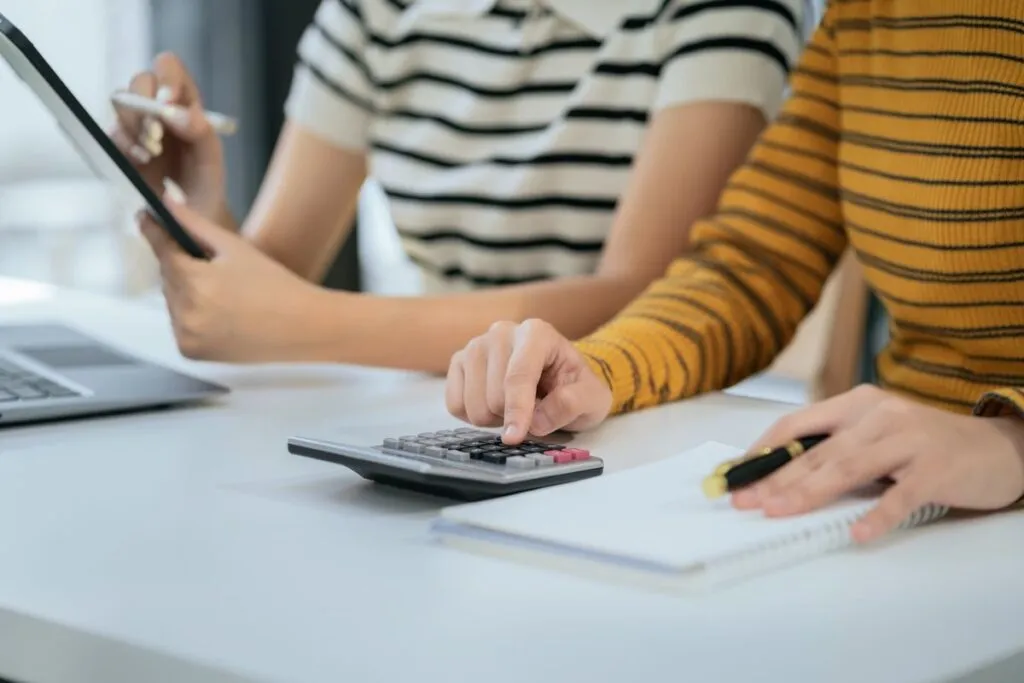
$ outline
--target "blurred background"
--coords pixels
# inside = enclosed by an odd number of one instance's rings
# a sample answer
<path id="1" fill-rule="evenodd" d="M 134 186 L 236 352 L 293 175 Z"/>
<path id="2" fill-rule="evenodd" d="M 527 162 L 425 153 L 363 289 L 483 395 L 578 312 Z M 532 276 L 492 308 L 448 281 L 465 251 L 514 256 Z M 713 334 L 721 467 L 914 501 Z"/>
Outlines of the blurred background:
<path id="1" fill-rule="evenodd" d="M 290 84 L 296 45 L 320 0 L 3 0 L 3 12 L 24 30 L 88 110 L 107 127 L 113 122 L 109 93 L 123 86 L 159 52 L 167 49 L 180 55 L 199 80 L 208 108 L 237 116 L 242 123 L 240 133 L 227 142 L 231 204 L 238 218 L 244 217 L 256 193 L 282 123 L 283 104 Z M 0 97 L 5 105 L 0 133 L 0 276 L 15 276 L 122 297 L 154 296 L 158 286 L 151 257 L 135 233 L 131 218 L 136 207 L 122 204 L 83 164 L 41 106 L 5 66 L 0 68 Z M 365 188 L 354 235 L 342 249 L 324 283 L 330 287 L 393 294 L 415 293 L 416 279 L 401 251 L 380 189 L 371 181 Z M 830 287 L 821 306 L 768 376 L 748 385 L 749 392 L 800 401 L 805 398 L 808 386 L 821 364 L 835 294 Z"/>
<path id="2" fill-rule="evenodd" d="M 209 108 L 238 116 L 242 123 L 240 133 L 228 141 L 230 195 L 236 215 L 243 217 L 254 197 L 282 123 L 282 107 L 290 84 L 297 40 L 314 13 L 317 0 L 5 0 L 2 11 L 25 31 L 87 109 L 107 127 L 114 120 L 108 94 L 121 87 L 159 51 L 170 50 L 180 55 L 197 76 Z M 155 285 L 152 263 L 133 232 L 131 217 L 135 207 L 121 205 L 83 163 L 36 100 L 6 67 L 0 67 L 0 91 L 4 106 L 4 125 L 0 130 L 0 275 L 25 277 L 122 296 L 147 294 Z M 386 206 L 377 185 L 368 184 L 360 216 L 370 218 L 377 229 L 360 229 L 342 250 L 327 279 L 330 287 L 412 294 L 414 279 L 388 220 Z"/>

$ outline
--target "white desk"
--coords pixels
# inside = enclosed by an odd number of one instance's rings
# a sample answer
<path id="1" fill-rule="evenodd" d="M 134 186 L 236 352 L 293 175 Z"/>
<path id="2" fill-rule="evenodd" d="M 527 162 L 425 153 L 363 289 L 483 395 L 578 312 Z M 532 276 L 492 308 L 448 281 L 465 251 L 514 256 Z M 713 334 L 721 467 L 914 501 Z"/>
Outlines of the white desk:
<path id="1" fill-rule="evenodd" d="M 1010 516 L 923 530 L 888 547 L 828 558 L 701 598 L 669 598 L 472 556 L 431 544 L 426 529 L 439 501 L 368 485 L 341 468 L 288 455 L 284 443 L 289 434 L 324 433 L 366 435 L 434 428 L 453 423 L 445 413 L 438 380 L 343 368 L 230 368 L 194 366 L 191 370 L 233 386 L 234 394 L 212 407 L 0 432 L 0 675 L 25 683 L 193 681 L 487 681 L 690 681 L 934 683 L 982 669 L 972 680 L 1006 680 L 1024 649 L 1024 518 Z M 782 407 L 734 397 L 711 396 L 682 405 L 636 414 L 584 440 L 608 461 L 611 470 L 673 453 L 711 438 L 744 445 L 781 413 Z M 0 280 L 0 319 L 60 319 L 181 368 L 162 314 L 76 295 L 36 293 Z"/>

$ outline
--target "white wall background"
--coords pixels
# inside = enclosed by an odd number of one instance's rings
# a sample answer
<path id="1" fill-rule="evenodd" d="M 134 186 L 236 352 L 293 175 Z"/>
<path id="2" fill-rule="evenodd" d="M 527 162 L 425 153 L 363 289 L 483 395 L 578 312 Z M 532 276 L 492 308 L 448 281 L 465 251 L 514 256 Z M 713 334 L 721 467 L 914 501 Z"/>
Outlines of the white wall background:
<path id="1" fill-rule="evenodd" d="M 123 83 L 147 60 L 146 0 L 5 0 L 2 6 L 3 13 L 21 28 L 89 111 L 107 124 L 112 120 L 108 98 L 111 87 Z M 18 180 L 86 175 L 88 171 L 48 117 L 46 111 L 5 66 L 0 71 L 0 99 L 3 103 L 2 125 L 0 129 L 0 183 Z"/>
<path id="2" fill-rule="evenodd" d="M 125 261 L 130 242 L 123 242 L 126 215 L 83 162 L 38 101 L 4 63 L 0 66 L 0 274 L 21 276 L 117 292 L 125 290 L 128 273 Z M 22 29 L 89 112 L 108 128 L 114 118 L 108 99 L 111 91 L 126 84 L 131 75 L 148 62 L 148 0 L 4 0 L 1 11 Z"/>

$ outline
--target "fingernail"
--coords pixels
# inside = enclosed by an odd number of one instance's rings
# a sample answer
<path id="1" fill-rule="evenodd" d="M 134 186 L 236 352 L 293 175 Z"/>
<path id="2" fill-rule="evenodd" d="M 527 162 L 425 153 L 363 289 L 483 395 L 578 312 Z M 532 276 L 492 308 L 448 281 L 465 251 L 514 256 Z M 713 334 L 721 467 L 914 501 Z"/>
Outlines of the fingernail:
<path id="1" fill-rule="evenodd" d="M 129 152 L 134 159 L 140 163 L 147 164 L 152 160 L 152 155 L 145 149 L 137 144 L 129 148 Z"/>
<path id="2" fill-rule="evenodd" d="M 162 152 L 162 143 L 147 136 L 143 136 L 141 143 L 142 147 L 147 151 L 147 153 L 154 157 L 159 156 Z"/>
<path id="3" fill-rule="evenodd" d="M 191 121 L 191 116 L 187 110 L 175 107 L 168 107 L 163 114 L 163 118 L 171 124 L 178 127 L 183 128 L 188 127 Z"/>
<path id="4" fill-rule="evenodd" d="M 742 490 L 735 493 L 732 500 L 735 507 L 742 508 L 749 508 L 756 507 L 757 503 L 757 496 L 755 492 L 750 490 Z"/>
<path id="5" fill-rule="evenodd" d="M 181 188 L 174 181 L 169 178 L 164 178 L 164 186 L 167 197 L 173 202 L 179 204 L 187 204 L 187 196 Z"/>
<path id="6" fill-rule="evenodd" d="M 856 543 L 865 543 L 871 540 L 876 536 L 875 531 L 870 524 L 862 520 L 859 520 L 850 527 L 850 532 L 853 539 Z"/>
<path id="7" fill-rule="evenodd" d="M 156 94 L 155 98 L 157 101 L 166 103 L 172 101 L 173 95 L 173 89 L 169 86 L 164 85 L 159 88 Z"/>
<path id="8" fill-rule="evenodd" d="M 161 122 L 156 119 L 149 119 L 146 123 L 146 137 L 150 140 L 157 142 L 161 142 L 164 138 L 165 132 L 164 128 Z"/>
<path id="9" fill-rule="evenodd" d="M 513 424 L 509 424 L 504 428 L 503 433 L 503 438 L 508 439 L 513 439 L 517 437 L 519 430 L 517 426 Z"/>

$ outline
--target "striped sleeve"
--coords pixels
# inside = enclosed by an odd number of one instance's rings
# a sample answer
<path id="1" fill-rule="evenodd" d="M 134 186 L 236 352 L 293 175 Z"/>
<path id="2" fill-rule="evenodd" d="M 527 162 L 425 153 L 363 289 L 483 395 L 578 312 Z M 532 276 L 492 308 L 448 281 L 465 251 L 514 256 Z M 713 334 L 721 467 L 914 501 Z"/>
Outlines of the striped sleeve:
<path id="1" fill-rule="evenodd" d="M 804 45 L 806 15 L 805 0 L 759 0 L 750 2 L 708 3 L 681 2 L 669 7 L 667 13 L 655 27 L 663 66 L 654 110 L 700 101 L 723 101 L 747 104 L 761 110 L 768 120 L 774 119 L 782 105 L 789 75 Z"/>
<path id="2" fill-rule="evenodd" d="M 594 371 L 608 382 L 614 394 L 614 412 L 624 412 L 727 387 L 766 367 L 790 340 L 799 324 L 816 302 L 825 283 L 846 245 L 838 199 L 836 158 L 838 137 L 837 81 L 829 20 L 827 15 L 794 71 L 791 96 L 774 124 L 768 128 L 745 164 L 731 178 L 714 215 L 694 225 L 692 252 L 673 263 L 667 274 L 605 326 L 576 344 Z"/>
<path id="3" fill-rule="evenodd" d="M 1007 387 L 993 390 L 984 394 L 975 406 L 974 415 L 981 417 L 1003 417 L 1012 416 L 1024 419 L 1024 388 Z M 1024 509 L 1024 495 L 1012 505 L 1009 509 Z"/>
<path id="4" fill-rule="evenodd" d="M 1007 387 L 993 390 L 984 394 L 975 406 L 974 414 L 983 417 L 998 417 L 1012 415 L 1024 418 L 1024 389 L 1015 387 Z"/>
<path id="5" fill-rule="evenodd" d="M 292 86 L 286 105 L 286 115 L 290 121 L 340 147 L 362 149 L 367 148 L 368 128 L 373 112 L 373 90 L 372 79 L 364 57 L 367 35 L 359 0 L 323 0 L 312 23 L 303 34 L 298 49 L 298 60 Z"/>

